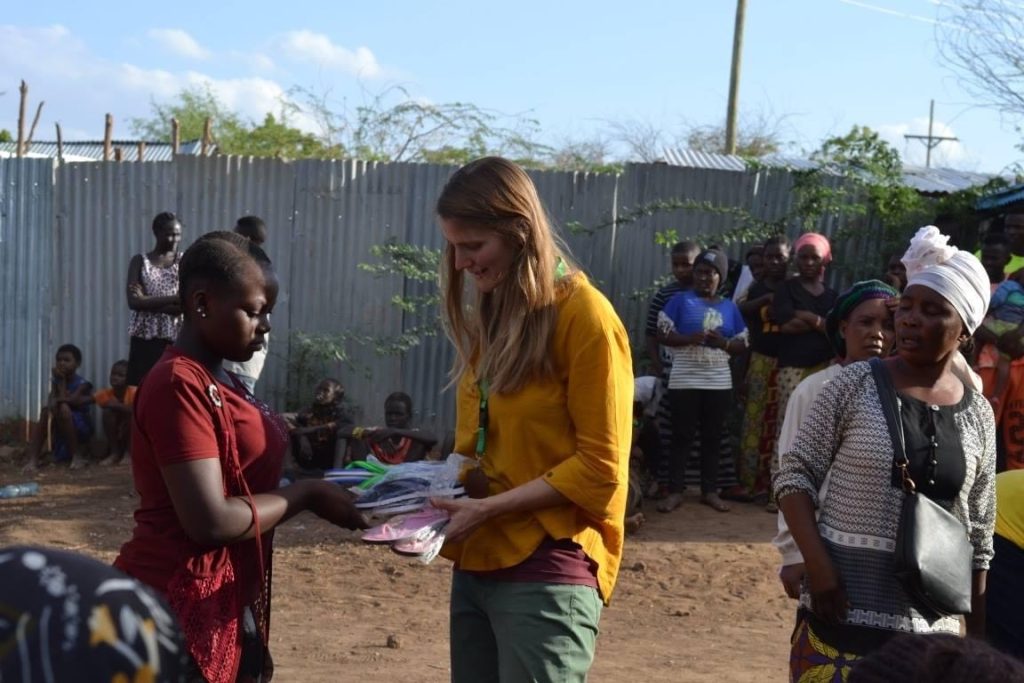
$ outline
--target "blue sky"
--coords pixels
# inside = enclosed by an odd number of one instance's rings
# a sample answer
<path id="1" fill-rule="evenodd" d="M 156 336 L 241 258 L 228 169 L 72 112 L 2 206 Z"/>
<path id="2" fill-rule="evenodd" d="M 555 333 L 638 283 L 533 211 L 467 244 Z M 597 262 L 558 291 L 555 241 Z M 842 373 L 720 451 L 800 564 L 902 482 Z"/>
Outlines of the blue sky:
<path id="1" fill-rule="evenodd" d="M 274 110 L 294 85 L 329 93 L 334 102 L 356 103 L 395 84 L 430 102 L 463 101 L 509 114 L 526 114 L 540 121 L 545 140 L 552 143 L 598 135 L 610 121 L 640 120 L 676 136 L 688 125 L 716 124 L 724 118 L 735 6 L 733 0 L 485 2 L 261 2 L 93 3 L 60 1 L 10 4 L 0 18 L 0 125 L 15 130 L 18 80 L 29 81 L 31 102 L 47 101 L 36 139 L 53 139 L 53 122 L 61 122 L 66 138 L 102 138 L 104 112 L 116 116 L 115 136 L 129 137 L 128 119 L 149 114 L 151 99 L 168 100 L 183 87 L 205 81 L 228 105 L 252 119 Z M 934 0 L 748 0 L 740 105 L 742 116 L 782 119 L 781 132 L 794 152 L 813 149 L 827 136 L 844 133 L 857 123 L 880 130 L 911 163 L 923 163 L 923 145 L 903 142 L 902 134 L 926 130 L 929 99 L 936 99 L 937 132 L 959 136 L 961 144 L 943 144 L 933 155 L 934 164 L 995 173 L 1024 156 L 1014 148 L 1020 137 L 998 113 L 977 107 L 938 60 L 933 20 L 940 4 Z"/>

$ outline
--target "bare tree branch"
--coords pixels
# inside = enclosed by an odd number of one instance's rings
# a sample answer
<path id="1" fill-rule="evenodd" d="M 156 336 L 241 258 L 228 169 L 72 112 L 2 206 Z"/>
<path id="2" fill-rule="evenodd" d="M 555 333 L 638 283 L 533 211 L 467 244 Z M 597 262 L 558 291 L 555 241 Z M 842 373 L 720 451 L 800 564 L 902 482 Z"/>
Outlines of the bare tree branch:
<path id="1" fill-rule="evenodd" d="M 964 89 L 982 103 L 1012 116 L 1024 116 L 1024 5 L 1008 0 L 971 0 L 957 4 L 941 3 L 940 19 L 936 26 L 936 39 L 941 60 L 955 73 Z"/>

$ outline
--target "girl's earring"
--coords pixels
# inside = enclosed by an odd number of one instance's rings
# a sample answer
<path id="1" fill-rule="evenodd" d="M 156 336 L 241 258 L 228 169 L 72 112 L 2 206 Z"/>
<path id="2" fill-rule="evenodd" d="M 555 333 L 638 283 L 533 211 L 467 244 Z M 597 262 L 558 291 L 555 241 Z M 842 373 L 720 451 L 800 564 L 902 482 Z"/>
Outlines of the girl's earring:
<path id="1" fill-rule="evenodd" d="M 196 307 L 196 311 L 200 316 L 202 318 L 207 318 L 207 314 L 204 308 L 200 307 Z"/>

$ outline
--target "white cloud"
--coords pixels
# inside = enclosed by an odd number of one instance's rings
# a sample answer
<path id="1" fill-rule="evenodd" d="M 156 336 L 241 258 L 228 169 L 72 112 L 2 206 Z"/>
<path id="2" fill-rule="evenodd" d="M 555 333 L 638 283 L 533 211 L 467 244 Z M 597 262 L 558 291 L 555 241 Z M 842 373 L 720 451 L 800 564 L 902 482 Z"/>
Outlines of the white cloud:
<path id="1" fill-rule="evenodd" d="M 111 112 L 115 118 L 115 137 L 131 136 L 128 124 L 131 118 L 148 116 L 151 112 L 151 100 L 166 101 L 188 86 L 206 85 L 228 107 L 246 118 L 260 122 L 268 112 L 278 115 L 287 89 L 275 80 L 261 77 L 235 77 L 221 78 L 197 71 L 179 71 L 146 68 L 130 63 L 119 63 L 97 56 L 77 37 L 62 26 L 40 27 L 20 27 L 0 24 L 0 89 L 7 92 L 0 100 L 0 127 L 15 131 L 17 107 L 17 82 L 23 77 L 29 85 L 30 108 L 42 99 L 46 101 L 36 140 L 53 139 L 53 122 L 61 122 L 67 139 L 87 137 L 96 139 L 102 136 L 104 113 Z M 310 131 L 315 130 L 315 124 L 309 118 L 297 116 L 289 119 L 291 124 Z"/>
<path id="2" fill-rule="evenodd" d="M 298 30 L 286 33 L 277 42 L 277 48 L 289 58 L 299 62 L 308 62 L 327 68 L 366 78 L 378 78 L 385 75 L 385 70 L 379 63 L 370 49 L 366 47 L 358 47 L 353 50 L 333 43 L 326 35 L 307 30 Z"/>
<path id="3" fill-rule="evenodd" d="M 924 166 L 926 159 L 926 140 L 906 139 L 904 135 L 928 135 L 928 117 L 920 117 L 904 123 L 885 124 L 875 127 L 880 136 L 900 151 L 903 162 L 909 165 Z M 978 159 L 972 155 L 961 141 L 942 141 L 933 148 L 931 154 L 931 166 L 956 168 L 965 170 L 977 166 Z M 952 127 L 936 119 L 933 124 L 932 135 L 938 137 L 957 137 Z"/>
<path id="4" fill-rule="evenodd" d="M 172 53 L 178 56 L 196 60 L 204 60 L 210 57 L 210 52 L 204 48 L 190 35 L 186 31 L 179 29 L 151 29 L 146 33 L 150 38 Z"/>

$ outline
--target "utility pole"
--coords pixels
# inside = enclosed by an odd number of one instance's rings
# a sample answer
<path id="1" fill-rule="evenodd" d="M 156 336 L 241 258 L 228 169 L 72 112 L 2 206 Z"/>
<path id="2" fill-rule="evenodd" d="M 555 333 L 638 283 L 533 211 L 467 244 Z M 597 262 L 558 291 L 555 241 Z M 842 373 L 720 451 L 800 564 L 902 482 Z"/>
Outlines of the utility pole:
<path id="1" fill-rule="evenodd" d="M 929 123 L 927 136 L 919 135 L 912 135 L 908 134 L 904 135 L 905 139 L 915 139 L 924 141 L 926 149 L 926 162 L 925 167 L 930 169 L 931 151 L 940 144 L 945 141 L 958 141 L 958 137 L 946 137 L 933 135 L 934 115 L 934 100 L 930 100 L 930 106 Z"/>
<path id="2" fill-rule="evenodd" d="M 746 4 L 746 0 L 737 0 L 731 68 L 725 132 L 725 154 L 735 154 L 739 81 L 741 66 L 742 46 Z"/>

